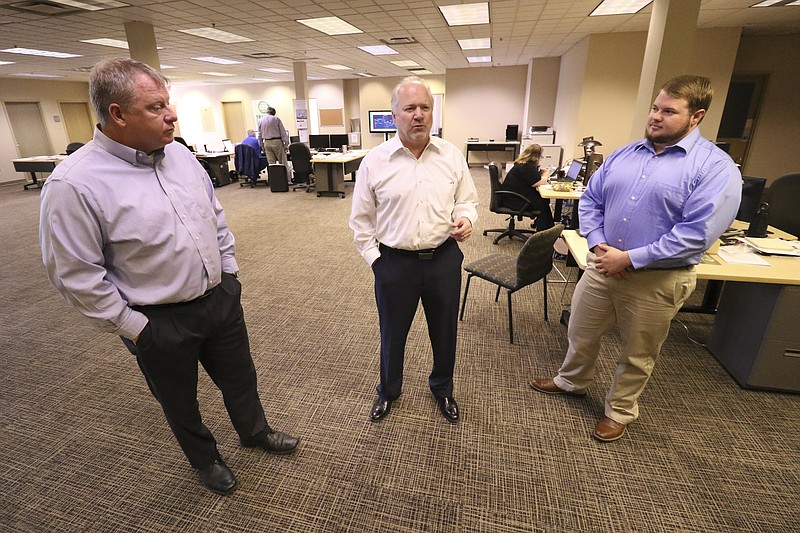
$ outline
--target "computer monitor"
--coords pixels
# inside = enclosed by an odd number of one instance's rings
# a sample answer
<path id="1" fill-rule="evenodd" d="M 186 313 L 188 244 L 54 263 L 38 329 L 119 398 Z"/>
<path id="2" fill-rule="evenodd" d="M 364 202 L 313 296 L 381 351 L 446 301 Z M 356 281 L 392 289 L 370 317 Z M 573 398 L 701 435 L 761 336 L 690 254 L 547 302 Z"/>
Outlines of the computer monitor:
<path id="1" fill-rule="evenodd" d="M 393 120 L 392 113 L 390 110 L 368 110 L 369 124 L 369 129 L 370 133 L 394 133 L 397 129 Z"/>
<path id="2" fill-rule="evenodd" d="M 316 150 L 321 150 L 329 148 L 330 144 L 330 136 L 326 134 L 310 134 L 309 137 L 309 148 Z"/>
<path id="3" fill-rule="evenodd" d="M 736 216 L 737 220 L 748 222 L 752 221 L 761 202 L 761 200 L 766 183 L 766 178 L 743 176 L 741 201 L 738 212 Z"/>
<path id="4" fill-rule="evenodd" d="M 330 138 L 329 143 L 329 147 L 337 150 L 341 149 L 343 145 L 349 145 L 349 140 L 348 136 L 345 132 L 341 134 L 330 134 L 329 137 Z"/>
<path id="5" fill-rule="evenodd" d="M 300 136 L 298 135 L 296 136 L 290 136 L 290 143 L 296 143 L 300 142 Z"/>
<path id="6" fill-rule="evenodd" d="M 506 130 L 506 136 L 505 141 L 519 141 L 519 125 L 513 124 L 511 125 L 507 125 Z"/>
<path id="7" fill-rule="evenodd" d="M 234 146 L 233 142 L 229 139 L 223 139 L 222 141 L 223 147 L 223 151 L 226 152 L 233 153 L 234 151 Z"/>
<path id="8" fill-rule="evenodd" d="M 566 174 L 566 180 L 571 181 L 575 181 L 580 179 L 580 175 L 584 165 L 583 161 L 577 159 L 573 160 Z"/>

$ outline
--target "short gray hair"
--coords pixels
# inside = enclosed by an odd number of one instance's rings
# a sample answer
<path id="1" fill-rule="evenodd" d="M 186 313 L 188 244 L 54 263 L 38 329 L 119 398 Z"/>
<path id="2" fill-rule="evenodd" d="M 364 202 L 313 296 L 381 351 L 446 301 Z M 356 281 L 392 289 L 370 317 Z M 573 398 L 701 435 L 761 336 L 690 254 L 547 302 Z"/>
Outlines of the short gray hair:
<path id="1" fill-rule="evenodd" d="M 433 97 L 430 88 L 423 79 L 417 76 L 409 76 L 402 79 L 393 89 L 391 95 L 391 109 L 393 112 L 397 112 L 396 106 L 399 104 L 399 97 L 398 93 L 402 86 L 410 84 L 418 84 L 424 87 L 428 95 L 431 105 L 433 105 Z"/>
<path id="2" fill-rule="evenodd" d="M 149 77 L 161 87 L 166 88 L 169 84 L 168 80 L 159 72 L 146 64 L 129 58 L 114 58 L 101 61 L 94 66 L 90 74 L 89 87 L 90 99 L 102 127 L 110 121 L 109 106 L 115 103 L 124 108 L 129 106 L 133 103 L 135 96 L 135 79 L 138 74 L 143 74 Z"/>

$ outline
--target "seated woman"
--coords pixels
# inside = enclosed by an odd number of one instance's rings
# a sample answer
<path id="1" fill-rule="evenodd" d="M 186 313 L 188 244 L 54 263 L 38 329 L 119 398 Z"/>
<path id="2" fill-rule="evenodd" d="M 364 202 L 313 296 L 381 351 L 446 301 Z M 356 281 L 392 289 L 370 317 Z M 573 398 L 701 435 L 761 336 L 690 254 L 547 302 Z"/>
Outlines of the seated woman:
<path id="1" fill-rule="evenodd" d="M 501 190 L 516 192 L 527 198 L 531 203 L 530 209 L 541 211 L 540 215 L 536 217 L 535 226 L 537 231 L 548 229 L 554 226 L 554 221 L 548 200 L 543 199 L 536 188 L 547 183 L 547 169 L 539 169 L 539 162 L 542 152 L 542 147 L 537 144 L 530 144 L 513 163 L 515 163 L 502 182 Z M 521 209 L 524 205 L 523 201 L 515 197 L 503 198 L 503 205 L 511 209 Z"/>

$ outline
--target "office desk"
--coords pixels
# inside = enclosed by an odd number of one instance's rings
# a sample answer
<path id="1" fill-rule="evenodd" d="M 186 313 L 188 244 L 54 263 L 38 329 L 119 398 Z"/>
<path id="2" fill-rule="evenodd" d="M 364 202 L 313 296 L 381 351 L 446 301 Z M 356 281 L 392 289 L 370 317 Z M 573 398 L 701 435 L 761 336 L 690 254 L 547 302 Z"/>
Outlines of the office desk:
<path id="1" fill-rule="evenodd" d="M 706 347 L 742 387 L 760 388 L 800 392 L 800 329 L 797 325 L 797 318 L 800 311 L 800 258 L 781 256 L 762 256 L 771 266 L 728 264 L 717 255 L 710 254 L 719 264 L 700 263 L 696 268 L 698 279 L 724 281 L 717 311 Z M 562 234 L 571 253 L 582 270 L 587 266 L 588 243 L 575 230 L 565 230 Z M 774 233 L 792 236 L 771 227 Z"/>
<path id="2" fill-rule="evenodd" d="M 53 171 L 57 165 L 67 157 L 66 155 L 55 155 L 51 156 L 38 156 L 14 159 L 12 161 L 17 172 L 30 172 L 32 180 L 24 184 L 24 190 L 28 190 L 30 187 L 34 187 L 40 188 L 42 184 L 37 178 L 36 173 L 49 173 Z"/>
<path id="3" fill-rule="evenodd" d="M 556 201 L 554 208 L 554 219 L 556 222 L 560 221 L 563 203 L 564 200 L 574 200 L 575 202 L 571 217 L 571 229 L 579 229 L 578 202 L 586 189 L 567 191 L 557 191 L 552 188 L 550 184 L 546 184 L 539 187 L 538 191 L 541 197 L 545 199 L 555 199 Z"/>
<path id="4" fill-rule="evenodd" d="M 315 181 L 315 188 L 318 197 L 324 195 L 336 195 L 345 198 L 344 185 L 344 176 L 347 174 L 353 174 L 355 180 L 355 173 L 368 150 L 353 150 L 346 153 L 335 153 L 323 154 L 319 153 L 313 156 L 311 160 L 314 165 Z"/>
<path id="5" fill-rule="evenodd" d="M 512 151 L 512 160 L 516 159 L 520 142 L 516 141 L 466 141 L 466 160 L 469 167 L 469 153 L 476 151 L 483 152 Z"/>
<path id="6" fill-rule="evenodd" d="M 220 187 L 231 183 L 229 171 L 229 160 L 235 154 L 230 152 L 211 152 L 207 153 L 199 152 L 194 155 L 199 160 L 203 160 L 208 164 L 209 172 L 215 187 Z"/>

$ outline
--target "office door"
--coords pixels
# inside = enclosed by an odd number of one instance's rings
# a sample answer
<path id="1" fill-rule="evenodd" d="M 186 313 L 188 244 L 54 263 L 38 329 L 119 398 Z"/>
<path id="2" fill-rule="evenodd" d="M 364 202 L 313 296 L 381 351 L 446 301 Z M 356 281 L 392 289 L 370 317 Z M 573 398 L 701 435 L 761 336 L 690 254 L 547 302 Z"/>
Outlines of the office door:
<path id="1" fill-rule="evenodd" d="M 61 102 L 60 107 L 69 142 L 77 142 L 86 143 L 93 138 L 93 126 L 88 104 L 84 102 L 77 103 Z"/>
<path id="2" fill-rule="evenodd" d="M 54 154 L 44 123 L 39 104 L 38 102 L 5 102 L 6 111 L 8 116 L 19 157 L 30 157 L 40 155 L 49 155 Z"/>
<path id="3" fill-rule="evenodd" d="M 222 102 L 224 123 L 226 138 L 230 139 L 233 143 L 241 142 L 245 135 L 247 129 L 245 125 L 242 101 L 236 102 Z"/>

